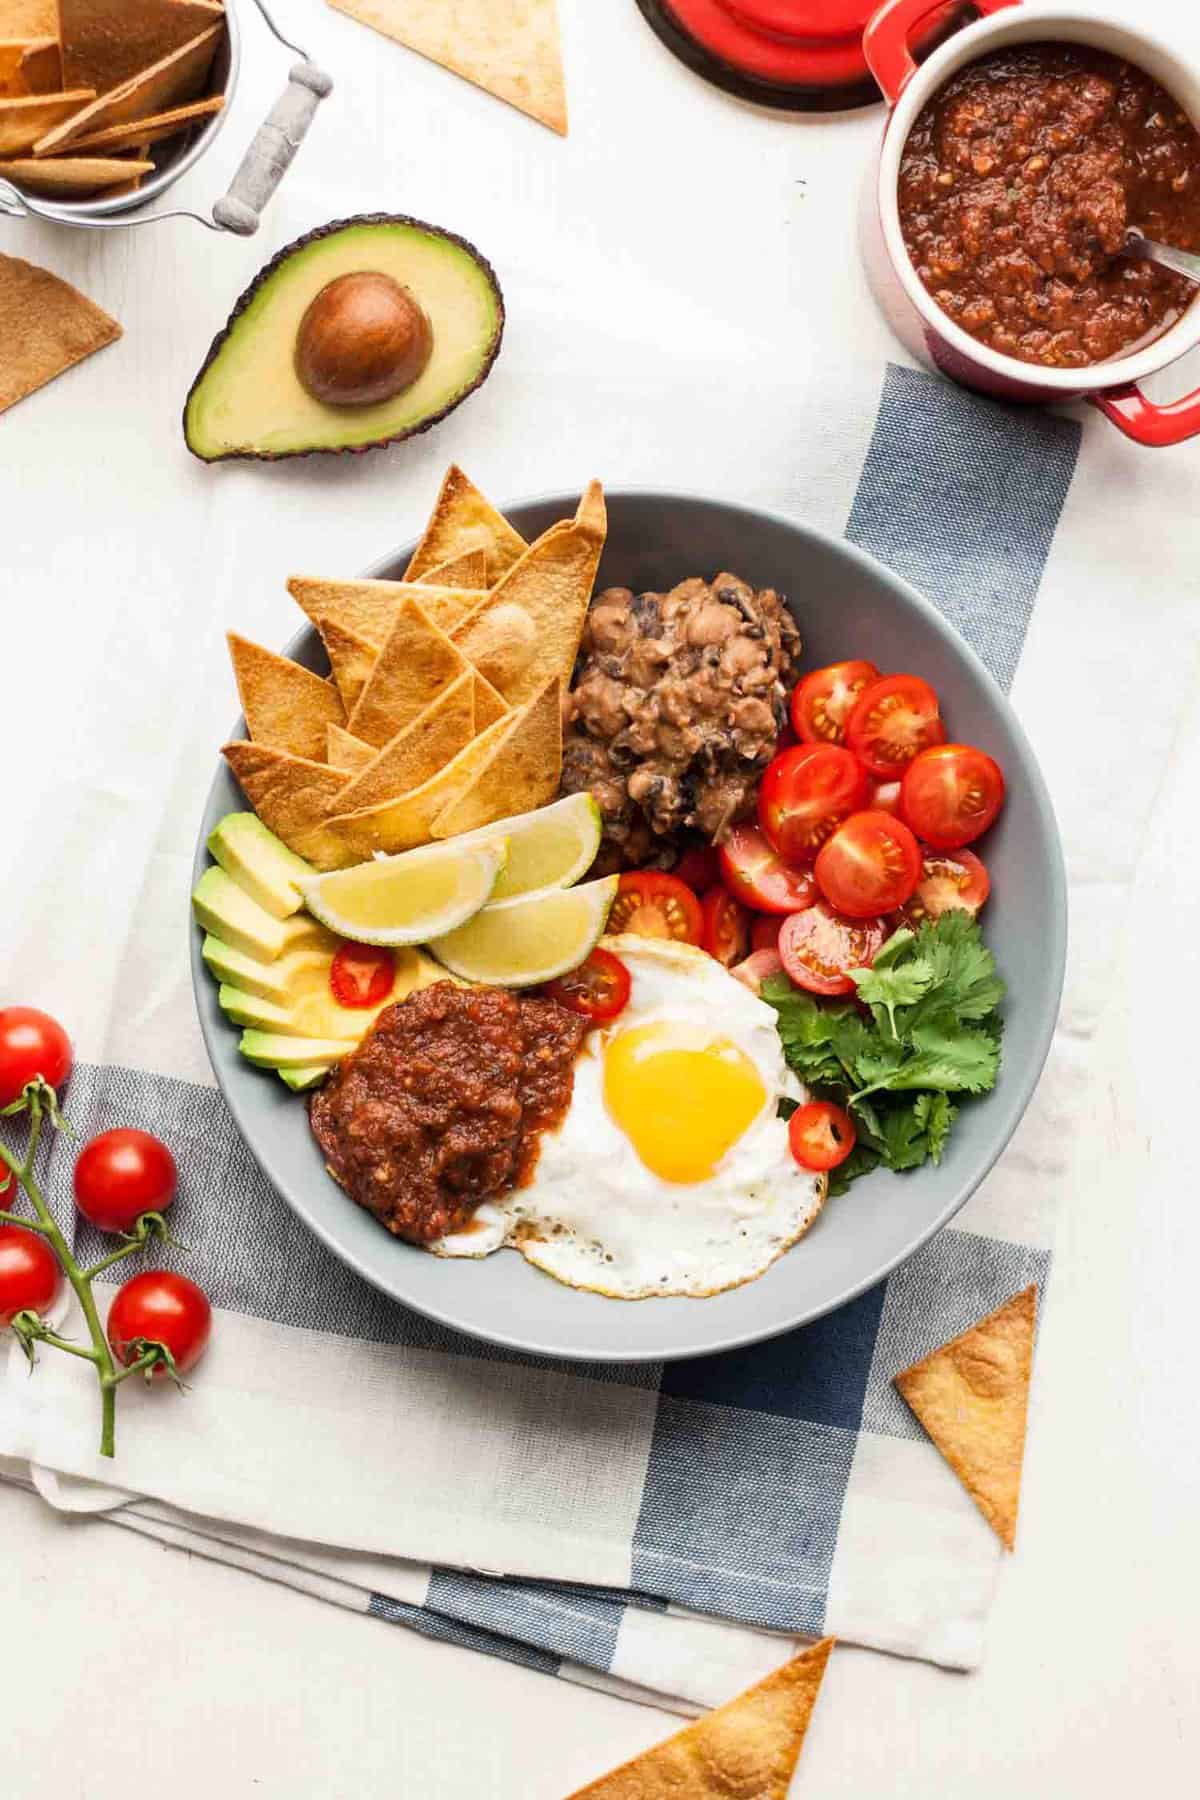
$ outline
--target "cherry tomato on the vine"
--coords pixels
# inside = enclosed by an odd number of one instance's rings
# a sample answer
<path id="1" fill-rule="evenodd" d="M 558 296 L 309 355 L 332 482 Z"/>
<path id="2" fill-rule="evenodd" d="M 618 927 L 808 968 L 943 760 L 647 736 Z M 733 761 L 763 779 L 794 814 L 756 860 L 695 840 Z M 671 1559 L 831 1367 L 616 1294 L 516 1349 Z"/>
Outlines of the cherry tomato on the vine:
<path id="1" fill-rule="evenodd" d="M 919 838 L 936 850 L 956 850 L 974 841 L 992 825 L 1005 799 L 1005 778 L 997 762 L 978 748 L 957 744 L 942 744 L 921 753 L 907 769 L 901 785 L 901 814 Z"/>
<path id="2" fill-rule="evenodd" d="M 780 928 L 778 951 L 785 972 L 793 982 L 813 993 L 832 996 L 854 993 L 854 986 L 849 970 L 870 966 L 888 934 L 880 919 L 852 921 L 839 917 L 822 901 L 802 912 L 789 915 Z"/>
<path id="3" fill-rule="evenodd" d="M 580 966 L 548 984 L 546 994 L 560 1004 L 597 1024 L 607 1023 L 618 1016 L 627 1004 L 631 989 L 631 978 L 627 967 L 619 958 L 602 947 L 596 947 Z"/>
<path id="4" fill-rule="evenodd" d="M 728 968 L 743 960 L 750 950 L 750 919 L 746 908 L 719 885 L 710 889 L 704 896 L 702 902 L 703 921 L 701 947 L 711 956 Z"/>
<path id="5" fill-rule="evenodd" d="M 56 1090 L 66 1081 L 72 1066 L 72 1046 L 69 1038 L 59 1023 L 43 1011 L 27 1006 L 14 1005 L 0 1008 L 0 1107 L 9 1105 L 18 1098 L 27 1084 L 39 1075 Z"/>
<path id="6" fill-rule="evenodd" d="M 793 868 L 778 857 L 759 826 L 743 822 L 733 828 L 721 847 L 721 868 L 725 885 L 734 896 L 747 906 L 772 915 L 782 915 L 809 907 L 816 898 L 816 889 L 810 871 Z"/>
<path id="7" fill-rule="evenodd" d="M 856 1129 L 850 1115 L 843 1109 L 825 1101 L 814 1101 L 799 1107 L 791 1116 L 788 1126 L 789 1146 L 796 1161 L 803 1167 L 812 1171 L 823 1172 L 836 1168 L 848 1158 L 856 1143 Z"/>
<path id="8" fill-rule="evenodd" d="M 123 1284 L 111 1304 L 106 1329 L 109 1343 L 120 1364 L 126 1366 L 137 1361 L 142 1353 L 141 1345 L 163 1344 L 170 1353 L 177 1373 L 183 1374 L 198 1362 L 210 1340 L 212 1320 L 211 1306 L 204 1292 L 187 1277 L 168 1271 L 152 1270 L 139 1273 Z M 169 1372 L 162 1362 L 153 1366 L 153 1377 L 161 1378 Z"/>
<path id="9" fill-rule="evenodd" d="M 767 767 L 760 784 L 758 800 L 759 822 L 771 845 L 786 862 L 798 865 L 811 864 L 821 845 L 844 819 L 865 806 L 868 793 L 867 775 L 850 751 L 835 744 L 805 744 L 777 755 Z"/>
<path id="10" fill-rule="evenodd" d="M 331 960 L 329 978 L 331 991 L 338 1004 L 347 1008 L 366 1008 L 380 1005 L 392 993 L 395 983 L 395 962 L 391 951 L 387 948 L 345 941 Z"/>
<path id="11" fill-rule="evenodd" d="M 676 876 L 655 870 L 628 872 L 620 876 L 617 895 L 608 918 L 607 929 L 611 935 L 626 932 L 698 945 L 701 939 L 702 913 L 700 902 L 691 889 Z"/>
<path id="12" fill-rule="evenodd" d="M 16 1314 L 26 1310 L 44 1314 L 54 1302 L 62 1281 L 62 1271 L 55 1255 L 43 1238 L 36 1233 L 18 1226 L 0 1224 L 0 1327 L 8 1327 Z"/>
<path id="13" fill-rule="evenodd" d="M 921 874 L 921 852 L 913 833 L 902 820 L 882 811 L 865 811 L 851 815 L 823 845 L 814 864 L 814 877 L 823 895 L 835 911 L 851 919 L 870 919 L 897 909 L 912 895 Z"/>
<path id="14" fill-rule="evenodd" d="M 102 1231 L 127 1232 L 141 1215 L 150 1211 L 162 1213 L 173 1201 L 177 1183 L 177 1167 L 172 1153 L 156 1136 L 136 1128 L 121 1128 L 102 1133 L 85 1145 L 75 1164 L 73 1182 L 76 1205 L 81 1214 Z"/>
<path id="15" fill-rule="evenodd" d="M 846 729 L 846 744 L 872 774 L 885 782 L 899 777 L 915 756 L 930 746 L 942 743 L 946 735 L 935 690 L 919 676 L 897 673 L 883 678 L 864 689 L 851 712 Z"/>
<path id="16" fill-rule="evenodd" d="M 865 688 L 880 679 L 880 672 L 873 663 L 863 660 L 851 660 L 837 663 L 812 671 L 799 682 L 791 697 L 791 719 L 796 734 L 803 742 L 844 744 L 847 720 L 858 698 Z"/>

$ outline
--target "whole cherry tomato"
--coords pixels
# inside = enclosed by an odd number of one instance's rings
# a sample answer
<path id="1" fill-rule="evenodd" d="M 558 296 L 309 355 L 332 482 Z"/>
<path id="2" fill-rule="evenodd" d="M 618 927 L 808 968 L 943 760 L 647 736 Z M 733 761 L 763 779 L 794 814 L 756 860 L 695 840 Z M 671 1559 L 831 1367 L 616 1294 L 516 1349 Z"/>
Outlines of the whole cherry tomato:
<path id="1" fill-rule="evenodd" d="M 796 1161 L 803 1167 L 812 1171 L 823 1172 L 836 1168 L 848 1158 L 856 1144 L 856 1129 L 850 1115 L 843 1109 L 825 1101 L 814 1101 L 799 1107 L 791 1116 L 788 1126 L 789 1147 Z"/>
<path id="2" fill-rule="evenodd" d="M 109 1344 L 119 1362 L 126 1366 L 137 1361 L 147 1346 L 160 1343 L 170 1352 L 176 1373 L 182 1374 L 194 1366 L 203 1354 L 211 1334 L 212 1315 L 210 1303 L 201 1289 L 187 1277 L 168 1271 L 152 1270 L 139 1273 L 123 1284 L 111 1304 L 106 1327 Z M 159 1379 L 169 1372 L 160 1362 L 153 1367 L 153 1375 Z"/>
<path id="3" fill-rule="evenodd" d="M 913 833 L 902 820 L 882 811 L 865 811 L 851 815 L 823 845 L 814 864 L 814 877 L 825 899 L 835 911 L 851 919 L 873 918 L 899 908 L 913 893 L 921 874 L 921 852 Z"/>
<path id="4" fill-rule="evenodd" d="M 733 828 L 721 847 L 721 869 L 725 885 L 736 898 L 749 907 L 777 916 L 806 908 L 815 901 L 816 889 L 810 872 L 792 867 L 780 859 L 757 824 L 743 823 Z"/>
<path id="5" fill-rule="evenodd" d="M 18 1226 L 6 1224 L 0 1226 L 0 1327 L 8 1327 L 16 1314 L 26 1310 L 44 1314 L 53 1304 L 61 1284 L 62 1272 L 56 1257 L 44 1239 L 36 1233 Z"/>
<path id="6" fill-rule="evenodd" d="M 39 1075 L 56 1090 L 66 1081 L 72 1066 L 72 1046 L 66 1032 L 52 1017 L 32 1007 L 16 1005 L 0 1008 L 0 1106 L 7 1106 L 18 1098 L 26 1085 Z"/>
<path id="7" fill-rule="evenodd" d="M 119 1128 L 100 1134 L 85 1145 L 76 1162 L 73 1178 L 76 1205 L 81 1214 L 102 1231 L 127 1232 L 141 1215 L 150 1211 L 161 1213 L 173 1201 L 177 1183 L 177 1167 L 172 1153 L 156 1136 L 136 1128 Z"/>
<path id="8" fill-rule="evenodd" d="M 997 761 L 975 747 L 944 743 L 921 753 L 910 765 L 902 779 L 901 814 L 915 833 L 927 844 L 936 850 L 957 850 L 981 836 L 996 819 L 1005 799 L 1005 780 Z"/>
<path id="9" fill-rule="evenodd" d="M 702 931 L 702 910 L 698 898 L 686 884 L 675 876 L 654 870 L 628 872 L 620 876 L 617 895 L 608 918 L 607 929 L 610 934 L 629 933 L 699 945 Z"/>
<path id="10" fill-rule="evenodd" d="M 775 756 L 762 776 L 758 798 L 759 822 L 773 848 L 786 862 L 796 865 L 811 864 L 821 845 L 848 816 L 865 807 L 869 789 L 867 776 L 854 755 L 836 744 L 805 744 Z"/>
<path id="11" fill-rule="evenodd" d="M 627 1004 L 631 989 L 631 979 L 627 966 L 616 956 L 602 947 L 596 947 L 580 966 L 546 985 L 546 994 L 560 1004 L 596 1024 L 606 1023 L 617 1017 Z"/>

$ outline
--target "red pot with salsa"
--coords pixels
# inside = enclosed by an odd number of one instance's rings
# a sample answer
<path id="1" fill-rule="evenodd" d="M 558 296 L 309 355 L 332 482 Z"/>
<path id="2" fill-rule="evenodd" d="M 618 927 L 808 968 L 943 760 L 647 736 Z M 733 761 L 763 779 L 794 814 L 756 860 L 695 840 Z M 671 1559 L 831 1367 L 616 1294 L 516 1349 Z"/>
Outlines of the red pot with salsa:
<path id="1" fill-rule="evenodd" d="M 978 18 L 917 66 L 909 48 L 934 0 L 885 0 L 865 31 L 863 52 L 892 108 L 864 221 L 864 253 L 873 290 L 894 329 L 913 352 L 964 384 L 1007 399 L 1048 402 L 1086 397 L 1137 443 L 1162 447 L 1200 434 L 1200 391 L 1165 405 L 1150 400 L 1139 383 L 1200 344 L 1200 288 L 1126 251 L 1126 232 L 1132 228 L 1182 249 L 1200 251 L 1200 76 L 1185 59 L 1133 29 L 1060 7 L 1025 12 L 1017 0 L 974 0 Z"/>

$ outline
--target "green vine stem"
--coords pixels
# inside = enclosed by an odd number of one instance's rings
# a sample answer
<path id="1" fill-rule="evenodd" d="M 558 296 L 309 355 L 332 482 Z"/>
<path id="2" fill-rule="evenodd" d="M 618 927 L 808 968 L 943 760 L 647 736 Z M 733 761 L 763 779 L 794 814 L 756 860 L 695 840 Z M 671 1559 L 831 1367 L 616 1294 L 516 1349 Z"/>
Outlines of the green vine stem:
<path id="1" fill-rule="evenodd" d="M 97 1309 L 92 1284 L 98 1274 L 144 1247 L 153 1235 L 167 1235 L 160 1215 L 151 1212 L 139 1219 L 132 1237 L 119 1249 L 87 1269 L 80 1266 L 44 1198 L 33 1171 L 45 1119 L 54 1127 L 64 1127 L 54 1090 L 40 1076 L 27 1085 L 19 1101 L 4 1109 L 2 1117 L 28 1111 L 29 1135 L 25 1156 L 20 1159 L 0 1140 L 0 1163 L 8 1172 L 0 1184 L 0 1194 L 10 1195 L 15 1180 L 33 1207 L 33 1218 L 6 1210 L 0 1211 L 0 1222 L 39 1233 L 50 1244 L 79 1303 L 91 1342 L 90 1348 L 71 1342 L 52 1330 L 35 1312 L 18 1313 L 11 1326 L 32 1364 L 35 1343 L 41 1343 L 88 1361 L 96 1368 L 101 1394 L 100 1454 L 112 1458 L 115 1452 L 115 1406 L 117 1386 L 135 1372 L 147 1372 L 165 1357 L 161 1347 L 148 1347 L 134 1362 L 118 1370 Z"/>

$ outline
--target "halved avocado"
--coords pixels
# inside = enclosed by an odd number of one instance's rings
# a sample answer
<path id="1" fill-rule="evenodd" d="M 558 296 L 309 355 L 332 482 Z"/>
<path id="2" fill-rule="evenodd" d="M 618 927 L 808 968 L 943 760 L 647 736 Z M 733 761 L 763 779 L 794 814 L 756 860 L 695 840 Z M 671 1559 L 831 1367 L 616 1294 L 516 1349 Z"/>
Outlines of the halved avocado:
<path id="1" fill-rule="evenodd" d="M 193 384 L 184 411 L 184 436 L 192 452 L 205 461 L 365 450 L 421 433 L 448 414 L 485 380 L 499 351 L 504 325 L 504 301 L 493 269 L 468 241 L 409 217 L 378 214 L 333 222 L 284 248 L 241 296 Z"/>

